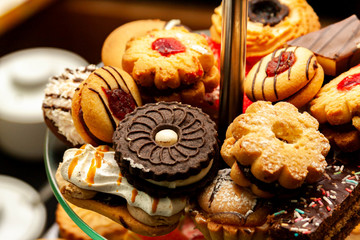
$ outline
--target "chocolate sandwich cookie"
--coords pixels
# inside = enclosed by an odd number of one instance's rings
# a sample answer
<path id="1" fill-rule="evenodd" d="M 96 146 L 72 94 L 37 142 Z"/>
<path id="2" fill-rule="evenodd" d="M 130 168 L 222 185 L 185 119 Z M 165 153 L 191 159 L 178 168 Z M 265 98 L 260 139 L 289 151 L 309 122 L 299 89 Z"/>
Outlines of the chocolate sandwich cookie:
<path id="1" fill-rule="evenodd" d="M 121 121 L 117 129 L 114 133 L 113 139 L 115 152 L 115 158 L 118 162 L 122 175 L 126 177 L 131 184 L 138 189 L 157 197 L 167 197 L 183 196 L 195 191 L 205 185 L 216 174 L 218 162 L 218 146 L 217 133 L 215 124 L 208 116 L 199 109 L 175 102 L 160 102 L 153 104 L 147 104 L 142 107 L 138 107 L 135 111 L 127 115 L 123 121 Z"/>

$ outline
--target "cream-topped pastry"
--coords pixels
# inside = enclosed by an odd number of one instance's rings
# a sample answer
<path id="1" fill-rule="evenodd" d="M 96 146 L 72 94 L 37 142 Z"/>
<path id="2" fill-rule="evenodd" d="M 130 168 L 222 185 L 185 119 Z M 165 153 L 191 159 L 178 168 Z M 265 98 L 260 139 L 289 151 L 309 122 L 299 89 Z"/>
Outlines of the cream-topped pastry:
<path id="1" fill-rule="evenodd" d="M 51 130 L 61 139 L 73 146 L 81 145 L 85 143 L 76 130 L 71 115 L 71 111 L 72 99 L 75 93 L 75 89 L 79 87 L 80 83 L 86 79 L 97 67 L 94 65 L 90 65 L 86 67 L 79 67 L 75 69 L 65 69 L 63 73 L 57 76 L 51 77 L 44 91 L 45 96 L 42 107 L 45 121 Z"/>
<path id="2" fill-rule="evenodd" d="M 187 199 L 185 198 L 153 198 L 146 193 L 138 190 L 128 183 L 127 179 L 121 175 L 120 169 L 114 158 L 114 151 L 107 146 L 100 146 L 96 148 L 89 144 L 85 144 L 82 148 L 78 149 L 75 148 L 69 149 L 64 153 L 63 161 L 60 166 L 60 171 L 63 178 L 80 188 L 100 192 L 116 195 L 126 199 L 128 205 L 141 209 L 148 214 L 152 216 L 158 215 L 167 217 L 172 216 L 182 211 L 185 207 Z"/>

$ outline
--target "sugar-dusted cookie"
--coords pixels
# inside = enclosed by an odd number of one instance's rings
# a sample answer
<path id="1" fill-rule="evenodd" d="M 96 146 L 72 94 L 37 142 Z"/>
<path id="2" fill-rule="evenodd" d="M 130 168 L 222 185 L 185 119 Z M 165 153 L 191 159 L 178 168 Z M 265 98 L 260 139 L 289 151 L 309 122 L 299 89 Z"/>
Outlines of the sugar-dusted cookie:
<path id="1" fill-rule="evenodd" d="M 176 102 L 159 102 L 157 103 L 150 103 L 138 108 L 122 120 L 114 134 L 113 140 L 116 153 L 115 157 L 121 169 L 122 174 L 137 188 L 156 197 L 163 197 L 168 196 L 172 197 L 185 196 L 195 192 L 206 184 L 216 174 L 219 162 L 217 133 L 214 122 L 204 113 L 198 108 Z"/>
<path id="2" fill-rule="evenodd" d="M 78 132 L 86 142 L 94 145 L 105 144 L 112 144 L 112 135 L 119 121 L 123 119 L 127 113 L 129 113 L 142 104 L 137 85 L 129 74 L 122 70 L 111 66 L 105 66 L 94 71 L 76 90 L 72 103 L 72 116 L 75 127 Z"/>
<path id="3" fill-rule="evenodd" d="M 318 130 L 319 125 L 316 119 L 306 112 L 300 114 L 296 107 L 289 103 L 285 102 L 280 102 L 274 105 L 269 102 L 261 101 L 257 101 L 248 107 L 245 113 L 237 117 L 230 126 L 227 135 L 227 137 L 221 149 L 221 154 L 225 161 L 230 163 L 236 161 L 246 178 L 250 180 L 237 184 L 248 186 L 254 183 L 252 177 L 258 181 L 266 183 L 278 184 L 286 189 L 294 189 L 298 188 L 305 182 L 312 183 L 318 180 L 322 175 L 327 165 L 325 158 L 330 148 L 329 142 Z"/>
<path id="4" fill-rule="evenodd" d="M 275 102 L 283 100 L 288 101 L 295 105 L 297 107 L 302 107 L 314 97 L 321 87 L 324 79 L 324 73 L 322 68 L 317 62 L 316 56 L 308 49 L 300 47 L 290 47 L 277 50 L 261 59 L 259 62 L 254 65 L 248 74 L 244 83 L 244 87 L 247 97 L 253 101 L 260 100 Z"/>
<path id="5" fill-rule="evenodd" d="M 327 129 L 334 125 L 333 131 L 328 131 L 330 139 L 334 139 L 333 143 L 343 151 L 354 151 L 360 148 L 360 139 L 359 135 L 360 129 L 360 64 L 343 73 L 322 87 L 318 94 L 316 96 L 310 103 L 310 113 L 322 124 L 328 123 Z M 351 136 L 351 142 L 345 139 L 350 139 Z M 335 134 L 330 134 L 332 132 Z"/>
<path id="6" fill-rule="evenodd" d="M 123 69 L 132 75 L 132 76 L 140 88 L 142 95 L 146 102 L 154 101 L 179 101 L 193 105 L 200 104 L 203 100 L 206 92 L 212 92 L 219 84 L 220 75 L 214 59 L 214 55 L 208 44 L 206 38 L 199 34 L 190 32 L 183 27 L 174 27 L 170 29 L 155 30 L 142 37 L 134 38 L 127 43 L 126 50 L 123 56 L 122 63 Z"/>
<path id="7" fill-rule="evenodd" d="M 195 207 L 191 208 L 189 212 L 197 227 L 204 235 L 206 239 L 213 240 L 246 239 L 252 240 L 259 239 L 266 239 L 267 235 L 268 227 L 266 223 L 267 217 L 271 211 L 271 207 L 263 200 L 259 198 L 248 189 L 238 186 L 230 177 L 230 168 L 220 170 L 215 178 L 211 183 L 198 193 Z"/>

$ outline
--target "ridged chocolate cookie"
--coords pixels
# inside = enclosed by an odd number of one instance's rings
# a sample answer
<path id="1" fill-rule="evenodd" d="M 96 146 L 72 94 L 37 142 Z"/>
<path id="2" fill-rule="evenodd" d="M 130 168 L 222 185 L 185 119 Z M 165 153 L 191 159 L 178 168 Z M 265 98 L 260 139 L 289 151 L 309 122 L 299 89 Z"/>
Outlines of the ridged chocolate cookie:
<path id="1" fill-rule="evenodd" d="M 115 158 L 118 162 L 122 173 L 128 180 L 132 184 L 137 188 L 155 196 L 161 197 L 168 196 L 181 196 L 193 191 L 202 186 L 215 175 L 218 163 L 218 147 L 217 132 L 215 128 L 215 124 L 208 116 L 199 109 L 175 102 L 161 102 L 153 104 L 147 104 L 142 107 L 138 107 L 135 111 L 127 115 L 123 121 L 122 120 L 114 134 L 113 139 L 115 152 Z"/>

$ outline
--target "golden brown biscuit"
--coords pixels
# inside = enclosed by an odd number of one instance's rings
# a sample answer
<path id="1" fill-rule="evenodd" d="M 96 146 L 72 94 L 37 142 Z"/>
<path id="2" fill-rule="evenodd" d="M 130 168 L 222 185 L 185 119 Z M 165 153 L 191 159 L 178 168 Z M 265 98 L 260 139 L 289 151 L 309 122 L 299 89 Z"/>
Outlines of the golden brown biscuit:
<path id="1" fill-rule="evenodd" d="M 82 208 L 76 206 L 70 203 L 68 203 L 72 210 L 90 227 L 100 235 L 104 237 L 109 240 L 120 240 L 124 239 L 127 234 L 136 235 L 126 229 L 121 225 L 104 216 L 92 211 Z M 70 240 L 90 240 L 91 238 L 78 227 L 72 220 L 65 211 L 59 203 L 55 213 L 56 221 L 59 227 L 60 236 L 65 239 Z"/>
<path id="2" fill-rule="evenodd" d="M 136 84 L 130 75 L 124 71 L 115 67 L 105 66 L 94 71 L 80 86 L 76 91 L 72 103 L 72 116 L 74 123 L 76 129 L 86 142 L 96 146 L 105 143 L 112 144 L 112 135 L 119 121 L 123 119 L 127 113 L 131 112 L 138 106 L 142 104 L 139 92 Z"/>
<path id="3" fill-rule="evenodd" d="M 322 87 L 318 94 L 316 96 L 310 103 L 310 113 L 322 124 L 329 123 L 326 127 L 326 135 L 336 147 L 339 147 L 341 151 L 352 152 L 360 149 L 360 71 L 360 65 L 359 65 L 340 75 Z M 332 125 L 334 129 L 329 129 Z"/>
<path id="4" fill-rule="evenodd" d="M 283 100 L 288 100 L 293 103 L 296 107 L 302 107 L 314 97 L 321 87 L 324 79 L 324 73 L 322 67 L 317 63 L 316 56 L 310 50 L 300 47 L 290 47 L 277 50 L 270 54 L 262 58 L 259 62 L 255 64 L 249 72 L 244 82 L 244 86 L 245 92 L 248 98 L 253 101 L 260 100 L 275 102 Z"/>
<path id="5" fill-rule="evenodd" d="M 283 47 L 287 41 L 320 29 L 320 25 L 318 17 L 310 5 L 304 0 L 251 0 L 249 3 L 249 15 L 247 29 L 247 40 L 246 45 L 248 58 L 256 58 L 264 56 L 272 52 L 276 49 Z M 212 25 L 210 29 L 211 36 L 214 41 L 220 42 L 221 37 L 222 15 L 221 5 L 215 9 L 211 19 L 212 21 Z M 270 13 L 269 9 L 276 10 L 276 11 Z"/>
<path id="6" fill-rule="evenodd" d="M 120 26 L 110 33 L 107 37 L 103 44 L 101 53 L 102 61 L 105 66 L 112 66 L 122 68 L 122 57 L 125 51 L 126 43 L 132 38 L 138 37 L 144 35 L 149 31 L 156 29 L 163 29 L 167 22 L 155 19 L 151 19 L 149 20 L 139 20 L 126 23 Z"/>
<path id="7" fill-rule="evenodd" d="M 175 27 L 168 29 L 151 31 L 147 35 L 130 40 L 127 44 L 126 50 L 122 60 L 123 69 L 132 75 L 139 87 L 143 98 L 150 97 L 157 101 L 162 100 L 162 101 L 175 100 L 194 105 L 199 104 L 203 101 L 206 92 L 211 92 L 219 85 L 220 75 L 214 59 L 214 55 L 208 44 L 207 40 L 201 34 L 191 33 L 182 27 Z"/>
<path id="8" fill-rule="evenodd" d="M 312 183 L 318 180 L 322 175 L 327 165 L 325 157 L 330 149 L 329 141 L 317 130 L 319 125 L 315 118 L 311 117 L 307 112 L 299 113 L 296 107 L 289 103 L 285 102 L 280 102 L 274 105 L 269 102 L 257 101 L 250 105 L 247 109 L 245 113 L 237 117 L 230 126 L 230 130 L 224 143 L 221 150 L 221 154 L 224 159 L 235 159 L 239 166 L 248 170 L 258 180 L 265 183 L 273 183 L 277 182 L 283 187 L 287 189 L 295 189 L 301 186 L 305 182 Z M 244 186 L 249 186 L 247 182 Z"/>
<path id="9" fill-rule="evenodd" d="M 198 229 L 202 232 L 206 239 L 213 240 L 244 239 L 264 239 L 266 235 L 268 226 L 266 223 L 267 216 L 271 210 L 248 189 L 241 187 L 234 183 L 230 177 L 230 169 L 224 169 L 219 171 L 217 176 L 212 183 L 203 190 L 198 196 L 196 206 L 190 210 L 190 215 L 193 219 Z"/>

